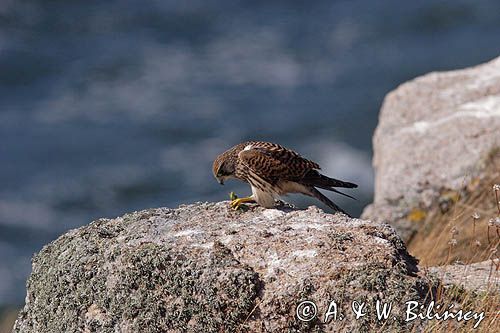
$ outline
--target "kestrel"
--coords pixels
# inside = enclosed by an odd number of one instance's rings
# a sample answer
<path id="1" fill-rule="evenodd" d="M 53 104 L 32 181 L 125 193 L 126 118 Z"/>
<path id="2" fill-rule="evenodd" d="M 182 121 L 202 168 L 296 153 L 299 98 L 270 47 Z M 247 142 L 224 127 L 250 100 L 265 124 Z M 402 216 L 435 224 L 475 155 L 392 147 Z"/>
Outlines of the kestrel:
<path id="1" fill-rule="evenodd" d="M 316 163 L 302 157 L 297 153 L 278 144 L 268 142 L 250 141 L 236 145 L 218 156 L 213 163 L 213 174 L 222 186 L 227 178 L 235 178 L 251 184 L 252 196 L 231 200 L 231 207 L 238 208 L 242 203 L 255 202 L 261 206 L 268 208 L 273 208 L 280 196 L 290 193 L 299 193 L 316 198 L 334 210 L 347 214 L 328 198 L 316 189 L 315 187 L 335 192 L 351 198 L 354 198 L 335 189 L 335 187 L 356 188 L 356 184 L 327 177 L 319 172 L 320 166 Z"/>

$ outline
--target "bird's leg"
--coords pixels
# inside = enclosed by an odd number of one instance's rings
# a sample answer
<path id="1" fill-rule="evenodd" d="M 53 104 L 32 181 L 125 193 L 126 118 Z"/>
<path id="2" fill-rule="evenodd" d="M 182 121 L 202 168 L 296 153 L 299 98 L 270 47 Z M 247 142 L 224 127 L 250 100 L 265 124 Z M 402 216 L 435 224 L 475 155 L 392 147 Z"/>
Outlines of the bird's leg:
<path id="1" fill-rule="evenodd" d="M 241 204 L 246 203 L 255 202 L 254 198 L 251 196 L 249 197 L 239 198 L 235 199 L 230 202 L 230 206 L 234 209 L 238 209 L 241 205 Z"/>

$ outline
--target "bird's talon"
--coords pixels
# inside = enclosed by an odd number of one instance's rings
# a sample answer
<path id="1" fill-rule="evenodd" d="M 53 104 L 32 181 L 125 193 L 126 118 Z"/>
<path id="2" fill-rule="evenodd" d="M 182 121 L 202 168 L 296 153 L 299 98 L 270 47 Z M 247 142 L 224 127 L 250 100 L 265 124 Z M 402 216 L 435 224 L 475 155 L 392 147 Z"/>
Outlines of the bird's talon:
<path id="1" fill-rule="evenodd" d="M 242 200 L 236 199 L 235 199 L 231 201 L 230 204 L 231 208 L 235 209 L 239 209 L 238 208 L 241 204 L 240 200 L 241 201 Z"/>
<path id="2" fill-rule="evenodd" d="M 235 210 L 247 208 L 244 204 L 245 203 L 249 202 L 253 202 L 253 199 L 251 198 L 239 198 L 237 199 L 231 200 L 230 204 L 231 208 L 235 209 Z"/>

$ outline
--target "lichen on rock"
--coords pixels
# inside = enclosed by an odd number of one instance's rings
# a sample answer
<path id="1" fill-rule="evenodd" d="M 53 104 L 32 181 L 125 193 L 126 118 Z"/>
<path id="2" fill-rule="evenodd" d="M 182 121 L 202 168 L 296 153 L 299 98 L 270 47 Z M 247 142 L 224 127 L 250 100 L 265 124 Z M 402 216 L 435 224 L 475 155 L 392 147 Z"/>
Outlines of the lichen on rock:
<path id="1" fill-rule="evenodd" d="M 45 247 L 33 258 L 33 272 L 28 282 L 26 304 L 17 321 L 13 332 L 167 332 L 265 332 L 269 331 L 310 332 L 325 332 L 350 329 L 367 331 L 384 325 L 370 315 L 362 320 L 354 320 L 349 310 L 351 300 L 366 301 L 370 304 L 377 300 L 401 304 L 410 299 L 428 301 L 429 283 L 417 275 L 416 260 L 407 253 L 404 244 L 391 227 L 348 217 L 342 214 L 329 214 L 312 207 L 307 210 L 251 208 L 247 213 L 230 210 L 228 202 L 185 205 L 175 209 L 158 208 L 137 212 L 113 219 L 101 219 L 69 232 Z M 319 310 L 318 317 L 310 322 L 301 322 L 295 315 L 296 306 L 304 299 L 316 302 Z M 331 300 L 337 301 L 345 313 L 346 320 L 325 323 L 321 320 Z M 383 326 L 394 329 L 407 328 L 417 324 L 391 320 Z"/>

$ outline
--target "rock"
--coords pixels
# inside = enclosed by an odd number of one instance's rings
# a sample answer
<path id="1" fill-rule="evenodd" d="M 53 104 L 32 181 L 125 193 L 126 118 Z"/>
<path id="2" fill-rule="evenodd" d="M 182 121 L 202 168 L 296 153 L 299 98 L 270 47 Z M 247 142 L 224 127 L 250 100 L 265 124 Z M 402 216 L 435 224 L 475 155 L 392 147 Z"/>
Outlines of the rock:
<path id="1" fill-rule="evenodd" d="M 390 226 L 351 218 L 341 214 L 331 215 L 312 207 L 306 210 L 282 210 L 253 207 L 248 212 L 237 212 L 228 208 L 228 202 L 216 203 L 199 203 L 172 209 L 161 208 L 132 213 L 113 219 L 101 219 L 65 234 L 44 248 L 33 258 L 33 270 L 27 285 L 26 303 L 16 322 L 14 332 L 280 332 L 367 331 L 381 328 L 399 331 L 413 329 L 417 322 L 405 323 L 399 306 L 409 299 L 426 303 L 429 283 L 417 274 L 416 260 L 407 253 L 404 243 Z M 317 319 L 303 323 L 296 318 L 296 306 L 303 300 L 315 301 L 322 317 L 333 299 L 337 302 L 345 319 L 323 324 Z M 374 312 L 373 301 L 393 302 L 397 321 L 378 322 L 375 315 L 369 315 L 355 321 L 350 306 L 352 300 L 367 302 L 367 308 Z"/>
<path id="2" fill-rule="evenodd" d="M 467 265 L 457 264 L 436 267 L 432 267 L 428 270 L 439 277 L 442 282 L 443 286 L 447 288 L 456 286 L 461 287 L 470 291 L 480 292 L 484 292 L 488 291 L 494 293 L 500 293 L 500 273 L 499 269 L 500 263 L 500 259 L 493 259 L 485 261 Z"/>
<path id="3" fill-rule="evenodd" d="M 375 177 L 375 195 L 373 204 L 367 207 L 361 217 L 368 219 L 390 222 L 407 240 L 415 230 L 414 224 L 406 218 L 410 211 L 416 207 L 427 207 L 437 200 L 441 189 L 459 190 L 474 177 L 480 176 L 482 159 L 493 149 L 500 147 L 500 57 L 490 62 L 467 69 L 438 73 L 431 73 L 403 84 L 387 95 L 384 101 L 373 140 Z"/>

